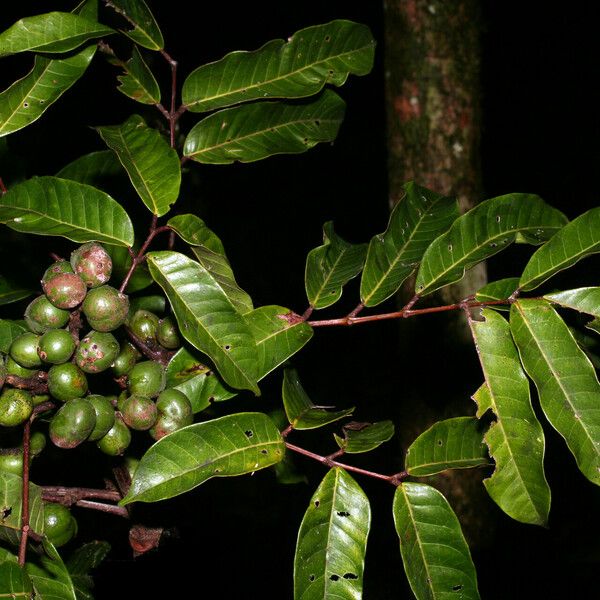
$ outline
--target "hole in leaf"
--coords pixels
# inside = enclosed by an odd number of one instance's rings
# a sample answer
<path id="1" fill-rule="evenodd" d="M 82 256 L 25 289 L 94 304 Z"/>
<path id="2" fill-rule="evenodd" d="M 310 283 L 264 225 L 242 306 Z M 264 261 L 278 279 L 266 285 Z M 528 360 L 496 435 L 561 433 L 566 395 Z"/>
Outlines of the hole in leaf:
<path id="1" fill-rule="evenodd" d="M 249 438 L 253 437 L 253 431 L 251 430 L 247 430 L 243 433 Z"/>
<path id="2" fill-rule="evenodd" d="M 492 242 L 491 244 L 490 242 L 490 247 L 494 248 L 498 245 L 496 243 Z"/>
<path id="3" fill-rule="evenodd" d="M 8 506 L 7 506 L 0 508 L 0 520 L 4 520 L 8 518 L 11 515 L 12 511 L 12 507 Z"/>
<path id="4" fill-rule="evenodd" d="M 208 399 L 209 404 L 210 403 L 214 403 L 215 401 L 215 400 L 214 396 L 210 396 Z"/>
<path id="5" fill-rule="evenodd" d="M 215 474 L 221 473 L 222 470 L 219 468 L 215 468 L 214 471 Z"/>
<path id="6" fill-rule="evenodd" d="M 29 103 L 28 102 L 24 102 L 23 105 L 24 108 L 28 108 L 29 107 Z"/>
<path id="7" fill-rule="evenodd" d="M 451 251 L 452 251 L 453 247 L 450 243 L 448 246 L 448 250 Z"/>
<path id="8" fill-rule="evenodd" d="M 309 577 L 309 581 L 313 582 L 315 579 L 315 575 L 313 574 L 312 573 Z"/>
<path id="9" fill-rule="evenodd" d="M 331 40 L 331 36 L 327 35 L 328 36 L 325 36 L 324 40 L 326 41 L 324 42 L 329 42 Z"/>
<path id="10" fill-rule="evenodd" d="M 320 126 L 320 122 L 319 120 L 315 120 L 315 124 L 316 126 Z"/>
<path id="11" fill-rule="evenodd" d="M 502 216 L 498 215 L 496 217 L 496 222 L 499 223 L 500 223 L 501 219 L 501 217 Z"/>
<path id="12" fill-rule="evenodd" d="M 459 591 L 463 589 L 463 585 L 459 584 L 452 587 L 452 591 Z"/>
<path id="13" fill-rule="evenodd" d="M 330 576 L 330 580 L 333 581 L 338 581 L 340 579 L 339 575 L 335 574 L 333 574 Z"/>
<path id="14" fill-rule="evenodd" d="M 262 449 L 260 452 L 261 452 L 261 454 L 265 455 L 267 454 L 267 450 L 266 449 Z"/>
<path id="15" fill-rule="evenodd" d="M 42 99 L 40 99 L 39 102 L 39 104 L 43 104 L 46 102 Z"/>
<path id="16" fill-rule="evenodd" d="M 318 508 L 320 504 L 320 501 L 319 500 L 315 500 L 314 503 L 315 507 Z"/>
<path id="17" fill-rule="evenodd" d="M 346 517 L 350 516 L 350 513 L 346 511 L 339 511 L 338 510 L 337 515 L 341 517 Z"/>
<path id="18" fill-rule="evenodd" d="M 439 446 L 443 446 L 443 442 L 442 440 L 438 440 L 437 443 Z"/>
<path id="19" fill-rule="evenodd" d="M 224 348 L 226 351 L 230 351 L 231 349 L 231 345 L 228 344 L 224 346 Z"/>
<path id="20" fill-rule="evenodd" d="M 358 579 L 358 576 L 354 573 L 347 573 L 343 575 L 343 578 L 347 580 L 354 580 Z"/>

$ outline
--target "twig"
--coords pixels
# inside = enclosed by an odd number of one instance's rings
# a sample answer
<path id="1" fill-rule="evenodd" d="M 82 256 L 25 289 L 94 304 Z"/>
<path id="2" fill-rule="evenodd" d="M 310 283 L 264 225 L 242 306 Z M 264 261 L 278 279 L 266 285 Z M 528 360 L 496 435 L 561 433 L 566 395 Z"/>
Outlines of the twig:
<path id="1" fill-rule="evenodd" d="M 21 519 L 22 523 L 21 530 L 21 538 L 19 546 L 18 559 L 18 563 L 20 567 L 24 567 L 26 560 L 27 542 L 30 528 L 29 521 L 29 482 L 30 460 L 30 441 L 31 421 L 29 418 L 24 425 L 22 442 L 23 444 L 23 460 L 22 483 L 22 498 Z"/>
<path id="2" fill-rule="evenodd" d="M 134 344 L 146 358 L 160 363 L 161 364 L 166 366 L 175 353 L 176 351 L 172 350 L 168 350 L 162 347 L 152 347 L 147 344 L 141 339 L 133 333 L 129 327 L 124 327 L 128 336 Z"/>
<path id="3" fill-rule="evenodd" d="M 121 500 L 121 496 L 118 491 L 109 489 L 100 489 L 73 487 L 55 486 L 40 486 L 42 498 L 44 500 L 56 502 L 69 506 L 81 500 L 90 499 L 106 500 L 117 502 Z"/>
<path id="4" fill-rule="evenodd" d="M 27 378 L 9 374 L 6 377 L 6 382 L 13 387 L 21 389 L 25 389 L 36 395 L 48 393 L 47 377 L 47 373 L 43 371 L 39 371 L 37 374 Z"/>
<path id="5" fill-rule="evenodd" d="M 129 514 L 126 508 L 124 507 L 113 505 L 87 500 L 80 500 L 75 503 L 76 506 L 96 510 L 129 519 Z"/>

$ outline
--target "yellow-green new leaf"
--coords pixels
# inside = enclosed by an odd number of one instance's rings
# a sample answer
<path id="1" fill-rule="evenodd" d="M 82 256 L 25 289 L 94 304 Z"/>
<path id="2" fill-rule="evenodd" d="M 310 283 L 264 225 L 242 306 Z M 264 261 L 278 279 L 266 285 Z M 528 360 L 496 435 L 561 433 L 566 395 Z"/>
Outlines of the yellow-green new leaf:
<path id="1" fill-rule="evenodd" d="M 596 485 L 600 485 L 600 386 L 593 366 L 579 346 L 564 322 L 547 301 L 530 299 L 517 301 L 511 308 L 511 329 L 525 369 L 536 385 L 542 410 L 554 428 L 562 435 L 575 458 L 580 471 Z"/>
<path id="2" fill-rule="evenodd" d="M 398 487 L 394 496 L 393 513 L 396 530 L 399 537 L 401 554 L 406 574 L 412 590 L 418 600 L 450 600 L 454 598 L 464 600 L 479 600 L 479 596 L 475 569 L 459 521 L 444 496 L 434 488 L 427 485 L 405 482 Z"/>
<path id="3" fill-rule="evenodd" d="M 142 458 L 136 469 L 130 490 L 121 503 L 128 504 L 135 501 L 152 502 L 173 497 L 188 491 L 214 477 L 228 477 L 251 473 L 275 464 L 283 459 L 285 452 L 285 443 L 273 421 L 265 414 L 249 412 L 231 415 L 185 427 L 164 437 L 151 447 Z"/>
<path id="4" fill-rule="evenodd" d="M 132 25 L 134 29 L 124 30 L 120 31 L 132 40 L 137 44 L 148 49 L 156 51 L 160 50 L 164 48 L 164 40 L 159 27 L 153 15 L 144 0 L 105 0 L 106 5 L 110 7 L 118 13 Z"/>
<path id="5" fill-rule="evenodd" d="M 512 338 L 508 322 L 498 313 L 487 308 L 482 311 L 483 321 L 470 321 L 472 333 L 485 379 L 485 384 L 474 396 L 480 417 L 490 408 L 497 418 L 483 437 L 496 464 L 493 475 L 483 482 L 490 496 L 506 514 L 521 522 L 542 525 L 546 524 L 550 507 L 550 489 L 545 477 L 543 463 L 545 444 L 543 431 L 531 405 L 528 380 L 521 366 L 518 353 Z"/>
<path id="6" fill-rule="evenodd" d="M 364 564 L 367 542 L 371 521 L 371 512 L 368 498 L 352 477 L 343 469 L 333 468 L 327 474 L 312 497 L 299 529 L 294 566 L 294 600 L 359 600 L 362 596 Z"/>

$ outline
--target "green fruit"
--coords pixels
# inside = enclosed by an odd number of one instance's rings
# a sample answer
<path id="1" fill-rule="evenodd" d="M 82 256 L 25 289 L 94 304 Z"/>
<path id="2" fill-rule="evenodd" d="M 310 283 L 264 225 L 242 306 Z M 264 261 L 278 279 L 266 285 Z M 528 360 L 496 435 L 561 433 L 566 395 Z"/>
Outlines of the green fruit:
<path id="1" fill-rule="evenodd" d="M 94 428 L 88 437 L 88 441 L 96 441 L 103 437 L 113 426 L 115 421 L 115 410 L 109 398 L 101 395 L 89 395 L 86 399 L 94 408 L 96 415 L 96 420 Z"/>
<path id="2" fill-rule="evenodd" d="M 77 531 L 77 523 L 67 507 L 56 503 L 44 503 L 44 533 L 50 542 L 57 547 L 64 545 L 73 538 Z"/>
<path id="3" fill-rule="evenodd" d="M 37 375 L 38 371 L 37 369 L 28 369 L 20 365 L 9 356 L 7 356 L 5 366 L 6 366 L 7 374 L 14 375 L 24 378 L 29 378 Z"/>
<path id="4" fill-rule="evenodd" d="M 31 434 L 30 441 L 30 451 L 31 455 L 36 456 L 42 452 L 46 445 L 46 437 L 42 432 L 36 431 Z"/>
<path id="5" fill-rule="evenodd" d="M 124 463 L 130 477 L 130 479 L 133 479 L 136 469 L 139 464 L 140 460 L 131 456 L 124 457 Z"/>
<path id="6" fill-rule="evenodd" d="M 141 356 L 137 349 L 130 343 L 124 340 L 121 345 L 120 351 L 118 355 L 115 359 L 112 365 L 113 372 L 116 377 L 119 377 L 128 373 L 133 367 Z"/>
<path id="7" fill-rule="evenodd" d="M 183 427 L 189 425 L 193 422 L 193 412 L 191 404 L 186 395 L 180 391 L 172 388 L 163 391 L 159 396 L 156 403 L 158 412 L 158 417 L 154 426 L 150 431 L 151 436 L 156 440 L 160 439 L 166 435 Z"/>
<path id="8" fill-rule="evenodd" d="M 75 362 L 82 370 L 88 373 L 97 373 L 105 370 L 109 368 L 118 355 L 119 351 L 119 344 L 112 334 L 95 331 L 91 331 L 82 339 L 75 353 Z"/>
<path id="9" fill-rule="evenodd" d="M 20 335 L 12 341 L 9 351 L 10 356 L 20 365 L 27 368 L 38 367 L 42 365 L 42 361 L 38 354 L 38 347 L 40 338 L 41 337 L 33 333 L 28 332 Z"/>
<path id="10" fill-rule="evenodd" d="M 85 399 L 78 398 L 67 401 L 56 413 L 51 420 L 49 427 L 49 434 L 52 441 L 56 446 L 65 449 L 73 449 L 87 439 L 94 429 L 96 422 L 96 414 L 93 405 Z"/>
<path id="11" fill-rule="evenodd" d="M 14 474 L 20 476 L 23 474 L 23 454 L 21 449 L 4 449 L 0 451 L 0 473 L 5 472 Z"/>
<path id="12" fill-rule="evenodd" d="M 24 318 L 28 327 L 33 333 L 42 334 L 51 329 L 64 327 L 68 323 L 70 315 L 69 311 L 55 307 L 45 296 L 39 296 L 30 303 L 25 310 Z"/>
<path id="13" fill-rule="evenodd" d="M 85 298 L 87 291 L 87 287 L 83 280 L 77 275 L 73 273 L 70 264 L 66 261 L 58 261 L 47 269 L 42 279 L 42 287 L 47 298 L 54 306 L 63 309 L 73 308 L 80 304 Z"/>
<path id="14" fill-rule="evenodd" d="M 86 376 L 78 366 L 70 362 L 52 366 L 48 372 L 48 380 L 47 380 L 49 392 L 54 398 L 65 402 L 70 399 L 83 397 L 88 390 L 88 384 Z"/>
<path id="15" fill-rule="evenodd" d="M 153 400 L 147 397 L 133 394 L 123 402 L 121 410 L 124 422 L 131 428 L 135 430 L 149 430 L 155 423 L 158 415 L 156 405 Z"/>
<path id="16" fill-rule="evenodd" d="M 111 456 L 118 456 L 122 455 L 131 442 L 131 432 L 122 420 L 117 417 L 113 426 L 104 437 L 101 438 L 97 443 L 98 448 L 103 452 Z"/>
<path id="17" fill-rule="evenodd" d="M 158 325 L 157 336 L 158 341 L 164 348 L 171 349 L 177 349 L 181 344 L 181 342 L 176 325 L 170 317 L 165 318 L 160 320 Z"/>
<path id="18" fill-rule="evenodd" d="M 162 365 L 153 361 L 143 361 L 136 364 L 131 370 L 128 375 L 128 388 L 131 394 L 146 396 L 151 398 L 156 396 L 165 388 L 165 371 Z"/>
<path id="19" fill-rule="evenodd" d="M 31 394 L 27 391 L 14 388 L 5 388 L 0 395 L 0 425 L 7 427 L 11 427 L 19 425 L 26 421 L 30 417 L 33 410 L 33 403 Z"/>
<path id="20" fill-rule="evenodd" d="M 155 345 L 157 341 L 157 333 L 159 322 L 158 316 L 153 313 L 146 310 L 138 310 L 130 320 L 129 327 L 132 333 L 138 338 L 148 345 Z"/>
<path id="21" fill-rule="evenodd" d="M 123 390 L 119 395 L 117 399 L 117 404 L 116 406 L 118 411 L 122 411 L 123 406 L 125 401 L 129 396 L 129 394 L 127 390 Z"/>
<path id="22" fill-rule="evenodd" d="M 47 363 L 56 364 L 66 363 L 71 357 L 76 347 L 75 341 L 69 331 L 62 329 L 50 329 L 40 337 L 37 351 L 41 360 Z"/>
<path id="23" fill-rule="evenodd" d="M 128 313 L 129 307 L 129 301 L 127 296 L 121 293 L 113 287 L 104 284 L 103 286 L 90 290 L 85 299 L 82 306 L 82 310 L 89 324 L 94 330 L 104 332 L 113 331 L 119 327 L 124 323 Z"/>
<path id="24" fill-rule="evenodd" d="M 71 266 L 74 272 L 79 275 L 89 288 L 95 288 L 106 283 L 110 278 L 112 270 L 112 259 L 106 251 L 103 246 L 95 242 L 89 242 L 84 244 L 72 252 L 70 259 Z"/>

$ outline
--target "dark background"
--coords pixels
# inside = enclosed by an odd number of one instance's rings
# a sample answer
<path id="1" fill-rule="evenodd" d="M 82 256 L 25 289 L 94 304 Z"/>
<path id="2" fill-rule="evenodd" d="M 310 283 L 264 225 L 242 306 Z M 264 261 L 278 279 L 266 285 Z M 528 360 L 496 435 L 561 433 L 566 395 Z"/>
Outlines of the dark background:
<path id="1" fill-rule="evenodd" d="M 236 49 L 255 49 L 273 37 L 286 37 L 300 28 L 342 17 L 369 24 L 378 42 L 376 64 L 370 76 L 350 79 L 340 92 L 348 103 L 346 119 L 335 144 L 320 146 L 301 156 L 279 156 L 251 165 L 192 167 L 178 210 L 198 212 L 223 241 L 240 284 L 258 304 L 281 304 L 301 313 L 306 305 L 303 283 L 305 253 L 321 243 L 321 225 L 334 219 L 337 231 L 349 241 L 362 242 L 386 228 L 387 206 L 383 55 L 383 11 L 380 1 L 310 1 L 298 2 L 213 3 L 191 15 L 186 3 L 152 2 L 152 7 L 164 32 L 168 52 L 179 61 L 182 78 L 195 67 Z M 584 1 L 552 7 L 544 2 L 483 1 L 482 60 L 483 124 L 481 152 L 485 198 L 511 192 L 535 192 L 572 218 L 597 204 L 596 180 L 598 160 L 597 11 Z M 97 576 L 97 598 L 124 597 L 129 593 L 152 598 L 172 597 L 184 591 L 195 597 L 291 598 L 295 535 L 309 499 L 325 472 L 321 467 L 299 458 L 295 464 L 308 476 L 309 485 L 278 486 L 270 470 L 241 479 L 212 481 L 182 498 L 139 509 L 138 520 L 174 528 L 162 548 L 133 562 L 126 544 L 127 525 L 111 517 L 78 513 L 81 541 L 97 536 L 110 538 L 114 549 Z M 387 323 L 358 328 L 317 330 L 308 348 L 293 360 L 310 395 L 317 404 L 356 405 L 355 418 L 367 421 L 394 417 L 397 405 L 409 394 L 421 394 L 425 402 L 441 402 L 455 394 L 469 396 L 482 380 L 471 348 L 458 349 L 441 336 L 444 318 L 430 318 L 418 338 L 406 340 L 399 325 Z M 588 598 L 599 566 L 599 492 L 578 473 L 562 439 L 545 426 L 548 443 L 546 463 L 554 500 L 548 530 L 517 524 L 492 507 L 495 525 L 490 527 L 490 545 L 474 552 L 482 598 Z M 18 165 L 0 164 L 0 175 L 9 183 L 21 166 L 27 175 L 51 174 L 82 153 L 104 148 L 90 125 L 119 124 L 132 111 L 141 109 L 114 91 L 115 71 L 98 56 L 88 74 L 34 125 L 9 137 L 10 150 L 22 159 Z M 391 515 L 392 488 L 364 478 L 359 481 L 372 500 L 373 521 L 366 566 L 365 599 L 409 598 Z M 218 410 L 272 410 L 280 405 L 280 374 L 270 375 L 259 401 L 243 396 Z M 71 10 L 72 2 L 22 2 L 1 7 L 0 30 L 21 16 L 54 9 Z M 399 471 L 403 463 L 397 444 L 392 442 L 353 463 L 385 472 Z M 491 278 L 519 274 L 517 265 L 528 253 L 518 248 L 488 264 Z M 93 486 L 102 485 L 90 464 L 99 459 L 86 449 L 81 451 L 88 470 L 72 461 L 60 484 L 85 476 Z M 28 71 L 30 59 L 6 58 L 0 71 L 1 89 Z M 293 441 L 325 453 L 334 449 L 327 436 L 297 434 Z M 341 302 L 322 315 L 341 316 L 358 302 L 357 286 L 351 283 Z M 577 276 L 597 285 L 596 262 L 586 261 Z M 168 84 L 168 68 L 157 56 L 152 69 Z M 190 113 L 182 118 L 181 127 L 186 132 L 199 117 Z M 137 227 L 144 228 L 148 217 L 140 210 Z M 142 109 L 149 122 L 159 114 Z M 45 477 L 40 466 L 33 480 Z"/>

